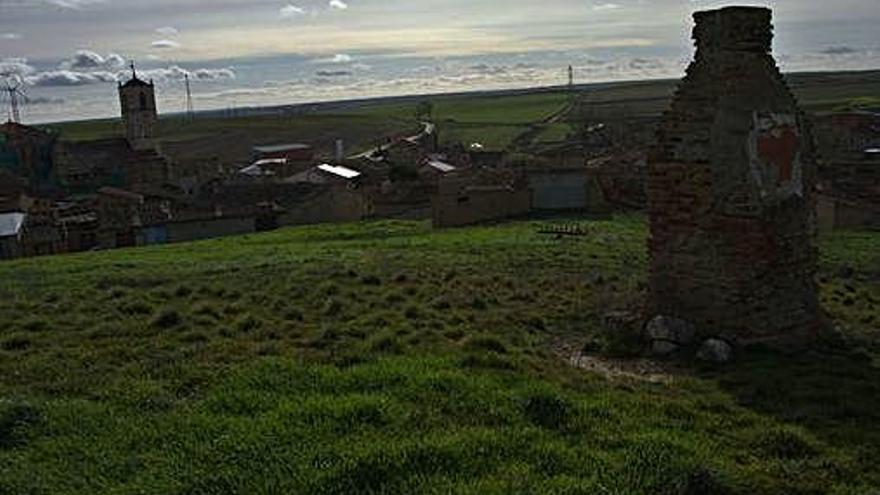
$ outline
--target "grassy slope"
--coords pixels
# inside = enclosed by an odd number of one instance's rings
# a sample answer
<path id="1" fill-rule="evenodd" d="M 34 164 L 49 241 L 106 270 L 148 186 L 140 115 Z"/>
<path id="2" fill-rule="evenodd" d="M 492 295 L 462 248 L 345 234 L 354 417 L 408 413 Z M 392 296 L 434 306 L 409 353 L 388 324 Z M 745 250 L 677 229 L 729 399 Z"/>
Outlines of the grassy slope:
<path id="1" fill-rule="evenodd" d="M 880 488 L 880 414 L 878 234 L 846 233 L 822 240 L 823 302 L 853 342 L 816 345 L 798 355 L 758 349 L 728 368 L 714 370 L 685 365 L 669 386 L 605 378 L 567 367 L 549 344 L 562 338 L 575 340 L 596 331 L 601 313 L 630 304 L 644 282 L 644 221 L 638 217 L 590 223 L 591 236 L 575 240 L 541 236 L 534 221 L 437 232 L 420 223 L 386 222 L 304 228 L 191 244 L 18 261 L 0 266 L 0 493 L 616 493 L 711 493 L 864 494 Z M 845 264 L 856 268 L 857 276 L 845 280 L 835 276 Z"/>

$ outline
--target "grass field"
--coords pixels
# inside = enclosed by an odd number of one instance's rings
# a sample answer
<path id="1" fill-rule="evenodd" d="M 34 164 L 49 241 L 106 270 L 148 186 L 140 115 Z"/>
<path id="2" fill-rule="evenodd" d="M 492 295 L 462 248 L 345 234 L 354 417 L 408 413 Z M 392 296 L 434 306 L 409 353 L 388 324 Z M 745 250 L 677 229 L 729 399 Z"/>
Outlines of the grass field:
<path id="1" fill-rule="evenodd" d="M 559 349 L 601 339 L 600 318 L 605 311 L 630 307 L 643 296 L 645 220 L 638 216 L 622 216 L 586 223 L 588 237 L 561 239 L 537 233 L 546 222 L 528 221 L 437 232 L 420 222 L 383 222 L 299 228 L 252 236 L 153 248 L 34 259 L 0 264 L 0 493 L 90 494 L 95 493 L 356 493 L 873 494 L 880 490 L 880 258 L 878 233 L 844 232 L 821 240 L 822 301 L 843 334 L 791 352 L 754 347 L 729 366 L 715 370 L 685 361 L 661 366 L 670 379 L 656 383 L 634 378 L 612 378 L 570 367 Z"/>

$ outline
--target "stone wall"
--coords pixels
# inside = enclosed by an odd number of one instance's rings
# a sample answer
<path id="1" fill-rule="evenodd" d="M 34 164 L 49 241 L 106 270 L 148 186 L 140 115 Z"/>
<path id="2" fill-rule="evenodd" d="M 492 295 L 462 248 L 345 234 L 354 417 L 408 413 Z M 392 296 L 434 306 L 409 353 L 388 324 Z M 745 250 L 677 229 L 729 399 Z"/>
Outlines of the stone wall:
<path id="1" fill-rule="evenodd" d="M 359 221 L 370 217 L 372 213 L 371 204 L 368 197 L 359 190 L 351 190 L 344 186 L 339 185 L 325 188 L 321 194 L 312 197 L 307 201 L 295 206 L 288 207 L 288 211 L 282 214 L 278 219 L 278 226 L 292 226 L 325 223 L 338 223 Z"/>
<path id="2" fill-rule="evenodd" d="M 681 318 L 696 324 L 702 332 L 744 341 L 774 338 L 815 328 L 819 315 L 814 277 L 816 257 L 814 246 L 816 169 L 810 130 L 770 53 L 772 39 L 771 10 L 763 8 L 731 7 L 695 14 L 694 36 L 697 52 L 658 131 L 658 142 L 650 157 L 647 188 L 650 220 L 649 250 L 654 308 L 660 314 Z"/>
<path id="3" fill-rule="evenodd" d="M 432 197 L 432 211 L 433 227 L 438 228 L 453 227 L 509 218 L 526 214 L 530 211 L 531 201 L 531 192 L 527 189 L 517 189 L 507 186 L 483 186 L 481 187 L 467 187 L 457 190 L 441 190 Z"/>

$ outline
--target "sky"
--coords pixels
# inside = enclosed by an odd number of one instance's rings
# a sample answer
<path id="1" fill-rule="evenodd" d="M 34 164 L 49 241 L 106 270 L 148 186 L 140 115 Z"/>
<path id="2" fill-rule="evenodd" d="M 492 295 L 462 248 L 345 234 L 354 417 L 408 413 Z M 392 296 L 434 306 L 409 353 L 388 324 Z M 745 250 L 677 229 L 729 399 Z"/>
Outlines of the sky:
<path id="1" fill-rule="evenodd" d="M 117 116 L 116 81 L 127 78 L 129 61 L 135 60 L 140 74 L 157 82 L 160 112 L 179 112 L 185 108 L 183 76 L 190 75 L 196 110 L 296 103 L 376 96 L 530 87 L 565 83 L 570 64 L 579 83 L 681 76 L 692 55 L 691 12 L 730 4 L 711 0 L 137 0 L 0 0 L 0 75 L 20 85 L 29 98 L 22 119 L 29 123 Z M 784 71 L 880 68 L 880 0 L 769 0 L 743 3 L 773 7 L 776 32 L 774 52 Z"/>

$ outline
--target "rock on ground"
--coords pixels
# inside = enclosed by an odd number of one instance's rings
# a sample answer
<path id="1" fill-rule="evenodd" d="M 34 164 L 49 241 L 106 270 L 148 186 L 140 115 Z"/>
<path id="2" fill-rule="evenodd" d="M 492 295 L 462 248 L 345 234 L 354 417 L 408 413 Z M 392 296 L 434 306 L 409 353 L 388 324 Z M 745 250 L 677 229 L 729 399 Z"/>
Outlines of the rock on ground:
<path id="1" fill-rule="evenodd" d="M 731 361 L 733 357 L 733 349 L 732 345 L 725 341 L 718 339 L 709 339 L 703 343 L 697 355 L 697 358 L 703 361 L 721 364 Z"/>

